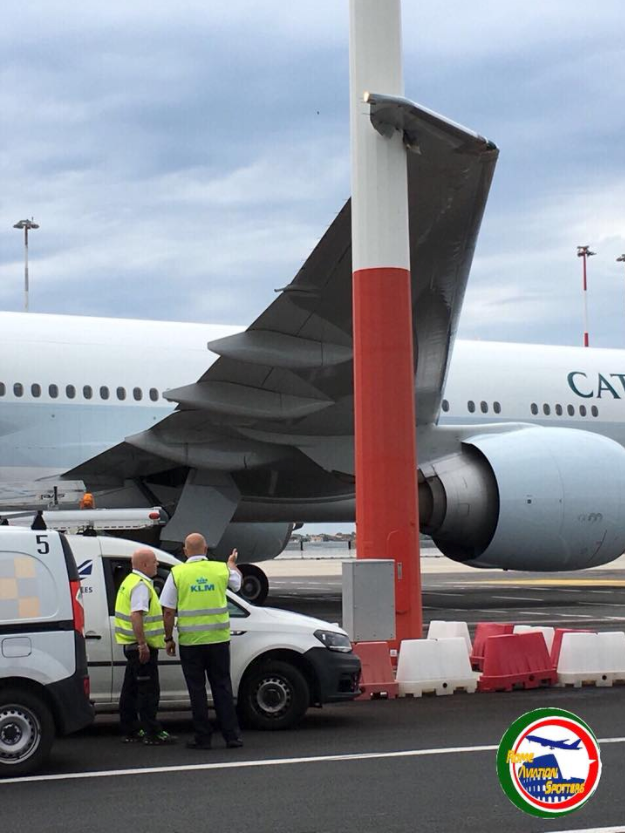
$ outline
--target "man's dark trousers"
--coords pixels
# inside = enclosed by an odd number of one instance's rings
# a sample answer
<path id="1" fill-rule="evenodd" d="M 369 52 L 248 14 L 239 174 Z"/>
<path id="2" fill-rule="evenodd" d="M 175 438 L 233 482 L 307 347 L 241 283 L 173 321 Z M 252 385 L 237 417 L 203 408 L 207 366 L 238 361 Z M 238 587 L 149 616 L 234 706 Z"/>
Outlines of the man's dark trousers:
<path id="1" fill-rule="evenodd" d="M 157 714 L 160 696 L 160 688 L 158 664 L 158 650 L 150 647 L 150 657 L 147 663 L 140 663 L 138 645 L 124 645 L 124 652 L 127 662 L 119 703 L 120 720 L 122 734 L 131 735 L 141 727 L 148 735 L 154 735 L 161 731 L 161 726 L 157 719 Z"/>
<path id="2" fill-rule="evenodd" d="M 234 704 L 230 672 L 230 641 L 196 645 L 179 645 L 182 668 L 189 692 L 196 740 L 200 743 L 209 743 L 212 731 L 209 720 L 206 684 L 207 677 L 211 688 L 216 713 L 224 739 L 228 741 L 239 737 L 239 728 Z"/>

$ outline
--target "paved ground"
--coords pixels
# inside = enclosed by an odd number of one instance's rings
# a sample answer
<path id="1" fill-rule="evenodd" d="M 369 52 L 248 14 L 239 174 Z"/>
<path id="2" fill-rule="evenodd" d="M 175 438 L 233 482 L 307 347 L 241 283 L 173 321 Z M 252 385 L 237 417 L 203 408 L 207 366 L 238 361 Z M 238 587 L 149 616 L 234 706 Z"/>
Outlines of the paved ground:
<path id="1" fill-rule="evenodd" d="M 512 621 L 519 624 L 537 624 L 606 630 L 625 630 L 625 558 L 607 567 L 572 573 L 531 573 L 473 570 L 443 559 L 423 559 L 423 611 L 425 624 L 434 619 L 467 621 L 472 626 L 479 621 Z M 334 562 L 292 560 L 263 565 L 270 578 L 270 594 L 266 604 L 316 616 L 334 622 L 342 622 L 341 583 L 341 564 Z"/>
<path id="2" fill-rule="evenodd" d="M 551 690 L 353 703 L 310 712 L 300 729 L 285 733 L 246 733 L 244 749 L 195 753 L 180 746 L 164 749 L 124 747 L 118 742 L 115 721 L 107 717 L 80 735 L 58 742 L 47 771 L 28 780 L 0 783 L 1 833 L 37 830 L 53 833 L 167 830 L 171 833 L 223 829 L 240 833 L 323 833 L 382 832 L 454 833 L 458 831 L 533 833 L 594 829 L 625 830 L 625 804 L 621 775 L 625 752 L 625 687 L 611 689 Z M 547 704 L 573 710 L 590 724 L 602 742 L 603 777 L 597 793 L 581 811 L 556 822 L 533 819 L 512 807 L 496 782 L 494 749 L 509 724 L 522 713 Z M 536 576 L 444 570 L 424 570 L 425 619 L 503 620 L 623 629 L 625 572 L 602 570 L 562 577 Z M 297 565 L 308 577 L 284 561 L 273 569 L 271 603 L 337 621 L 341 617 L 339 565 Z M 185 741 L 192 733 L 188 715 L 168 715 L 165 724 Z"/>

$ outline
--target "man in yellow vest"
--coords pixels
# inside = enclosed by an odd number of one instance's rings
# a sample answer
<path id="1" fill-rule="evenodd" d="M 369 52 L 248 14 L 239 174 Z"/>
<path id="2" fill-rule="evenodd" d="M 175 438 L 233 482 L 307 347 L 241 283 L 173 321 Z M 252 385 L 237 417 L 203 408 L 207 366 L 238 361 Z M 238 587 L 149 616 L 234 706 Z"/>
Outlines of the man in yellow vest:
<path id="1" fill-rule="evenodd" d="M 219 723 L 227 748 L 237 748 L 242 746 L 234 703 L 230 672 L 230 626 L 226 592 L 228 587 L 236 591 L 240 589 L 242 577 L 236 565 L 237 554 L 235 549 L 226 563 L 207 559 L 207 543 L 200 533 L 193 533 L 186 537 L 184 551 L 187 561 L 173 568 L 161 594 L 164 616 L 166 649 L 169 656 L 175 656 L 175 643 L 172 635 L 176 610 L 181 663 L 190 696 L 195 738 L 186 745 L 193 749 L 210 749 L 212 729 L 209 721 L 206 682 L 208 678 Z"/>
<path id="2" fill-rule="evenodd" d="M 122 738 L 125 743 L 143 742 L 148 745 L 163 745 L 173 743 L 177 740 L 164 730 L 157 719 L 160 691 L 158 665 L 158 649 L 164 647 L 164 632 L 162 608 L 153 586 L 152 578 L 157 572 L 157 557 L 150 548 L 137 549 L 132 556 L 132 572 L 125 578 L 118 591 L 115 608 L 115 641 L 122 645 L 127 662 L 119 704 Z"/>

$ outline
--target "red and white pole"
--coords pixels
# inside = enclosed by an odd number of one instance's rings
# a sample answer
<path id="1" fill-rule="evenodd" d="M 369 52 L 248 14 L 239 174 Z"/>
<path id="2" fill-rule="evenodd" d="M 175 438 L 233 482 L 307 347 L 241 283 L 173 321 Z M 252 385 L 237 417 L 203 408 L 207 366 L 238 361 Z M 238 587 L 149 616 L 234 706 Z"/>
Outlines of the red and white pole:
<path id="1" fill-rule="evenodd" d="M 589 347 L 588 307 L 587 296 L 587 258 L 595 254 L 595 252 L 590 251 L 589 246 L 577 246 L 577 256 L 582 258 L 583 268 L 583 298 L 584 322 L 583 347 Z"/>
<path id="2" fill-rule="evenodd" d="M 395 560 L 396 640 L 421 637 L 422 619 L 419 544 L 413 342 L 408 215 L 407 154 L 399 131 L 389 138 L 381 136 L 372 126 L 365 92 L 403 96 L 400 0 L 350 0 L 350 115 L 352 175 L 352 222 L 355 438 L 357 548 L 358 558 L 386 558 Z"/>

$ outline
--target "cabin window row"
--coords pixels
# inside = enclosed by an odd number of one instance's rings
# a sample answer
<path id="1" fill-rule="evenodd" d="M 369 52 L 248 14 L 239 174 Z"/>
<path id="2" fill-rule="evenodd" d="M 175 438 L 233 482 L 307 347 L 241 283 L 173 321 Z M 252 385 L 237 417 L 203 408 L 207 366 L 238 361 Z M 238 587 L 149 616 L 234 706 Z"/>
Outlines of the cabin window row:
<path id="1" fill-rule="evenodd" d="M 586 405 L 579 405 L 577 410 L 573 404 L 566 405 L 566 412 L 568 416 L 572 417 L 579 413 L 579 416 L 587 417 L 590 409 L 590 414 L 594 417 L 598 417 L 599 413 L 597 406 L 593 405 L 588 409 Z M 557 416 L 563 416 L 565 409 L 560 403 L 554 406 L 544 403 L 542 406 L 542 414 L 546 416 L 550 416 L 552 412 Z M 530 407 L 531 413 L 535 416 L 539 414 L 539 405 L 533 402 Z"/>
<path id="2" fill-rule="evenodd" d="M 125 387 L 118 387 L 112 390 L 107 386 L 101 386 L 95 389 L 89 385 L 84 385 L 82 389 L 70 384 L 64 387 L 53 384 L 47 386 L 47 395 L 52 399 L 56 399 L 62 396 L 71 400 L 75 399 L 81 394 L 83 399 L 90 400 L 97 398 L 104 401 L 114 398 L 121 401 L 131 398 L 136 401 L 142 401 L 144 397 L 144 392 L 142 388 L 136 386 L 127 392 Z M 30 387 L 30 395 L 34 398 L 40 398 L 44 392 L 44 388 L 39 383 L 32 383 Z M 24 396 L 27 387 L 17 381 L 12 387 L 13 395 L 18 398 Z M 156 388 L 150 388 L 147 392 L 147 397 L 153 402 L 159 401 L 160 393 Z M 0 398 L 7 394 L 7 385 L 0 381 Z"/>
<path id="3" fill-rule="evenodd" d="M 501 414 L 501 404 L 497 401 L 495 401 L 491 404 L 485 401 L 481 401 L 476 405 L 476 401 L 470 400 L 467 403 L 467 410 L 471 413 L 475 413 L 478 407 L 482 414 L 487 414 L 491 409 L 494 414 Z M 443 412 L 448 412 L 450 408 L 449 400 L 443 399 L 442 404 L 442 408 Z"/>

